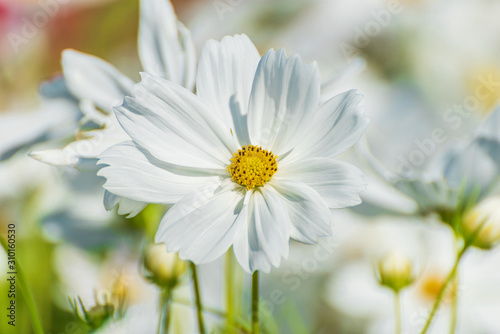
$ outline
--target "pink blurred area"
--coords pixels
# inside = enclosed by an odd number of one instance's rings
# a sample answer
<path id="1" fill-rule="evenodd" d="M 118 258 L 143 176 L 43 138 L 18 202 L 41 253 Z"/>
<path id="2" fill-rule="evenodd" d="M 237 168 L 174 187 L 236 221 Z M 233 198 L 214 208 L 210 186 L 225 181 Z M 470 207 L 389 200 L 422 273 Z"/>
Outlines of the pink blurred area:
<path id="1" fill-rule="evenodd" d="M 137 75 L 138 66 L 136 46 L 138 19 L 138 0 L 0 0 L 0 111 L 19 107 L 23 108 L 36 104 L 38 87 L 41 82 L 52 77 L 60 72 L 60 58 L 62 50 L 70 48 L 98 56 L 117 65 L 124 64 L 129 68 L 129 75 Z M 177 0 L 173 2 L 179 17 L 192 4 L 200 1 Z"/>

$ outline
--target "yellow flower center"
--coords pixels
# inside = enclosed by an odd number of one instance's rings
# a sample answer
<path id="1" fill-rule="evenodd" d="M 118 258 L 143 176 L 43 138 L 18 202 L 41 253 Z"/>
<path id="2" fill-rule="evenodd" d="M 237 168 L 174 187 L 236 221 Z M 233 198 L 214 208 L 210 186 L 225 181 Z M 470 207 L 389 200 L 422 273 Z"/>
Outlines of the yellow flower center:
<path id="1" fill-rule="evenodd" d="M 272 152 L 265 150 L 260 147 L 252 145 L 244 146 L 235 153 L 231 159 L 231 164 L 226 168 L 231 175 L 232 179 L 249 190 L 258 186 L 262 186 L 271 179 L 272 175 L 277 172 L 277 157 Z"/>

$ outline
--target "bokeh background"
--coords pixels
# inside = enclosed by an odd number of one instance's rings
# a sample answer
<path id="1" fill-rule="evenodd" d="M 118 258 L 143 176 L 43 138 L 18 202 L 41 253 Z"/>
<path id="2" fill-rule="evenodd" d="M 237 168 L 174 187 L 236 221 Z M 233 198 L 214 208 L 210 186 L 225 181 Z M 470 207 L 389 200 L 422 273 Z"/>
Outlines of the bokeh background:
<path id="1" fill-rule="evenodd" d="M 31 151 L 64 146 L 75 138 L 81 113 L 77 106 L 43 82 L 58 80 L 61 70 L 60 59 L 62 50 L 71 48 L 103 58 L 138 82 L 140 67 L 137 52 L 138 0 L 0 0 L 0 234 L 5 237 L 8 224 L 16 224 L 16 258 L 23 267 L 46 333 L 85 333 L 89 330 L 74 316 L 67 299 L 79 296 L 88 307 L 95 305 L 95 295 L 125 296 L 125 315 L 100 329 L 102 333 L 156 333 L 159 290 L 141 276 L 140 259 L 145 240 L 154 234 L 159 217 L 167 208 L 151 206 L 132 220 L 105 210 L 102 203 L 102 182 L 91 169 L 86 171 L 45 165 L 27 156 Z M 363 103 L 372 122 L 366 136 L 374 155 L 390 170 L 422 169 L 439 149 L 471 138 L 476 127 L 491 113 L 500 99 L 500 2 L 492 0 L 172 0 L 179 19 L 191 30 L 198 52 L 206 40 L 243 32 L 250 36 L 262 54 L 269 48 L 285 48 L 288 54 L 299 53 L 305 62 L 319 62 L 325 97 L 354 88 L 365 97 Z M 286 333 L 392 333 L 392 299 L 390 291 L 378 285 L 373 268 L 373 259 L 390 245 L 402 248 L 410 254 L 420 274 L 418 282 L 407 291 L 403 303 L 405 332 L 414 334 L 423 325 L 430 306 L 453 262 L 453 239 L 448 228 L 431 216 L 414 216 L 415 204 L 383 183 L 355 149 L 344 156 L 358 165 L 366 173 L 370 186 L 364 196 L 365 203 L 353 210 L 336 211 L 333 238 L 322 240 L 319 246 L 307 246 L 292 242 L 291 254 L 281 267 L 262 277 L 262 296 L 268 311 L 264 319 L 266 331 Z M 461 270 L 463 276 L 457 289 L 459 301 L 458 333 L 500 333 L 500 251 L 471 251 Z M 200 268 L 203 294 L 208 306 L 224 310 L 223 260 Z M 0 279 L 0 333 L 34 333 L 18 286 L 16 328 L 9 326 L 5 317 L 8 283 Z M 172 332 L 195 333 L 189 277 L 185 277 L 180 292 Z M 490 92 L 465 118 L 457 111 L 480 89 Z M 49 2 L 57 4 L 43 25 L 30 30 L 29 23 Z M 242 318 L 249 315 L 249 283 L 242 273 Z M 447 323 L 451 307 L 446 301 L 437 321 Z M 438 127 L 446 139 L 424 146 Z M 207 316 L 215 332 L 221 319 L 217 314 Z M 0 276 L 9 271 L 3 252 L 0 258 Z M 446 333 L 437 326 L 434 333 Z"/>

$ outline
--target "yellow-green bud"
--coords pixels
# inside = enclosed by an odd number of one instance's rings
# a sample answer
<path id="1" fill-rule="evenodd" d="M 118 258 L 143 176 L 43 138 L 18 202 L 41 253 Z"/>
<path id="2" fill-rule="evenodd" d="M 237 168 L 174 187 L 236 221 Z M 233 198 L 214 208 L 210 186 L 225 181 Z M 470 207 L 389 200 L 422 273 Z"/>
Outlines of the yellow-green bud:
<path id="1" fill-rule="evenodd" d="M 490 197 L 480 202 L 465 214 L 462 224 L 462 232 L 467 242 L 481 249 L 489 249 L 496 245 L 500 240 L 500 197 Z"/>
<path id="2" fill-rule="evenodd" d="M 105 305 L 97 305 L 91 308 L 87 311 L 86 318 L 87 322 L 91 328 L 95 329 L 99 328 L 109 319 L 113 316 L 114 312 L 114 306 L 109 304 Z"/>
<path id="3" fill-rule="evenodd" d="M 391 252 L 379 259 L 377 266 L 377 273 L 380 284 L 388 287 L 397 292 L 413 283 L 415 277 L 410 259 L 404 255 L 398 252 Z"/>
<path id="4" fill-rule="evenodd" d="M 69 301 L 75 315 L 84 323 L 89 326 L 91 330 L 95 330 L 100 328 L 106 322 L 111 319 L 115 317 L 115 307 L 106 296 L 103 303 L 96 300 L 96 305 L 87 310 L 80 297 L 74 299 L 70 299 Z"/>
<path id="5" fill-rule="evenodd" d="M 187 270 L 187 263 L 178 257 L 177 253 L 171 253 L 167 252 L 164 244 L 152 244 L 145 247 L 143 255 L 144 276 L 156 284 L 163 287 L 172 287 L 176 285 L 179 279 Z"/>

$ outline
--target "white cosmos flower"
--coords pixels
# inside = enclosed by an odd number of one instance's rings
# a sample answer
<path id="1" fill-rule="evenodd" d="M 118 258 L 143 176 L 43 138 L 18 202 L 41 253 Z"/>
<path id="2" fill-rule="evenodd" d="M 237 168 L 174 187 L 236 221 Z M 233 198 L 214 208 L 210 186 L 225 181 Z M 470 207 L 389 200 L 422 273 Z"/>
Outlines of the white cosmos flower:
<path id="1" fill-rule="evenodd" d="M 270 50 L 261 59 L 257 50 L 246 35 L 223 38 L 222 42 L 208 41 L 202 51 L 197 78 L 197 96 L 175 83 L 144 73 L 141 82 L 135 86 L 133 97 L 126 97 L 123 106 L 115 108 L 118 120 L 133 141 L 115 145 L 101 155 L 99 164 L 109 165 L 98 172 L 107 179 L 105 188 L 112 193 L 142 202 L 175 204 L 163 217 L 156 236 L 156 242 L 164 242 L 169 252 L 179 252 L 181 258 L 203 263 L 215 260 L 232 246 L 238 261 L 247 272 L 258 270 L 269 272 L 272 266 L 279 266 L 282 257 L 287 256 L 290 237 L 305 243 L 315 243 L 318 238 L 330 235 L 332 219 L 329 208 L 343 208 L 361 203 L 358 195 L 365 187 L 365 181 L 356 167 L 333 158 L 351 147 L 363 134 L 369 122 L 358 105 L 362 97 L 350 90 L 319 105 L 320 87 L 317 64 L 305 65 L 297 55 L 288 58 L 283 50 Z"/>
<path id="2" fill-rule="evenodd" d="M 500 144 L 500 131 L 498 125 L 500 121 L 500 107 L 478 127 L 472 140 L 468 142 L 462 141 L 439 150 L 432 158 L 430 163 L 422 170 L 407 170 L 401 174 L 394 173 L 386 169 L 371 153 L 366 142 L 357 145 L 362 154 L 366 158 L 377 174 L 402 193 L 412 199 L 417 203 L 419 213 L 438 212 L 442 210 L 453 210 L 457 207 L 462 190 L 466 197 L 479 188 L 480 199 L 494 191 L 494 187 L 498 184 L 500 165 L 497 161 Z"/>
<path id="3" fill-rule="evenodd" d="M 65 50 L 62 55 L 62 63 L 64 80 L 70 91 L 78 100 L 84 116 L 76 140 L 63 148 L 32 152 L 31 156 L 39 161 L 60 166 L 82 166 L 87 159 L 96 159 L 98 155 L 113 145 L 131 139 L 118 124 L 112 108 L 122 103 L 124 96 L 131 94 L 134 82 L 109 63 L 96 57 L 73 50 Z M 170 1 L 164 0 L 141 0 L 138 52 L 144 70 L 172 81 L 192 90 L 194 86 L 196 62 L 195 48 L 190 33 L 177 19 Z M 142 210 L 146 204 L 119 197 L 109 192 L 105 192 L 104 203 L 108 210 L 119 204 L 118 213 L 134 216 Z M 84 127 L 89 123 L 97 124 L 97 129 L 88 130 Z"/>

